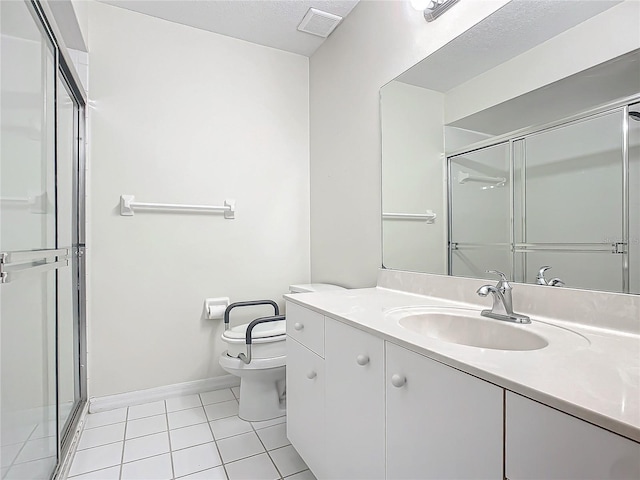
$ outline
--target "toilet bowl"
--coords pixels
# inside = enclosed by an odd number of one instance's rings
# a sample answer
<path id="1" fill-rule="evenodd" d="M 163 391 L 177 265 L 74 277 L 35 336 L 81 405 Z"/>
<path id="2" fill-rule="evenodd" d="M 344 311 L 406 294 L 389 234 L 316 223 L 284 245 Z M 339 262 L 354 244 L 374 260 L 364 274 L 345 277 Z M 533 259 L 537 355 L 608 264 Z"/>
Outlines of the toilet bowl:
<path id="1" fill-rule="evenodd" d="M 240 325 L 225 330 L 221 337 L 228 347 L 220 356 L 219 364 L 227 372 L 240 378 L 239 418 L 249 421 L 263 421 L 283 416 L 286 411 L 286 390 L 285 386 L 286 368 L 286 325 L 284 319 L 256 325 L 251 332 L 251 348 L 248 363 L 239 357 L 247 358 L 246 332 L 249 324 Z M 336 290 L 342 290 L 342 287 L 325 284 L 290 285 L 290 293 Z"/>
<path id="2" fill-rule="evenodd" d="M 222 340 L 227 343 L 228 348 L 220 357 L 220 366 L 227 372 L 240 378 L 240 396 L 239 417 L 248 421 L 261 421 L 276 418 L 285 414 L 285 403 L 284 399 L 285 387 L 286 344 L 285 321 L 281 320 L 275 322 L 258 325 L 253 331 L 252 356 L 251 362 L 247 364 L 237 356 L 246 352 L 245 335 L 248 324 L 237 326 L 225 331 L 222 335 Z"/>

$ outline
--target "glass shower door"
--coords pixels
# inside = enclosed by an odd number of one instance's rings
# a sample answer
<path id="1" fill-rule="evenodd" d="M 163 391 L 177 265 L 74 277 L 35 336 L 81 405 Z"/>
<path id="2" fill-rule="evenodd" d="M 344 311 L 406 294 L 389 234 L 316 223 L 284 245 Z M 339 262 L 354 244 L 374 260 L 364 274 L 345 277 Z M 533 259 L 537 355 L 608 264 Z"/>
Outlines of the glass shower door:
<path id="1" fill-rule="evenodd" d="M 449 158 L 450 205 L 449 260 L 449 271 L 450 275 L 495 279 L 495 275 L 487 274 L 486 270 L 499 270 L 511 277 L 512 265 L 511 239 L 510 180 L 510 144 L 506 142 L 458 155 Z"/>
<path id="2" fill-rule="evenodd" d="M 540 266 L 553 266 L 548 276 L 561 278 L 569 287 L 627 292 L 623 265 L 626 255 L 627 238 L 624 232 L 624 196 L 623 109 L 613 111 L 584 119 L 528 136 L 524 141 L 523 160 L 523 190 L 514 195 L 522 200 L 523 210 L 521 214 L 527 221 L 516 246 L 517 255 L 523 255 L 525 276 L 523 281 L 534 283 Z"/>
<path id="3" fill-rule="evenodd" d="M 58 272 L 66 268 L 68 251 L 58 249 L 56 224 L 55 119 L 55 92 L 56 72 L 55 49 L 25 2 L 0 2 L 1 41 L 0 45 L 1 73 L 0 222 L 0 441 L 3 479 L 23 478 L 46 479 L 52 475 L 58 461 L 56 330 L 58 294 Z"/>

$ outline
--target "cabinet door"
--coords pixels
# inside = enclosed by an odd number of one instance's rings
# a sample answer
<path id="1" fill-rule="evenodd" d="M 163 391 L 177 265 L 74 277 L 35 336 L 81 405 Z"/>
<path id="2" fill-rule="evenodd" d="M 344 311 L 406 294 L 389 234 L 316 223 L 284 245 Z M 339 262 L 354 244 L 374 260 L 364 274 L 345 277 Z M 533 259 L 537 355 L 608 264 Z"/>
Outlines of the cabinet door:
<path id="1" fill-rule="evenodd" d="M 384 341 L 367 333 L 333 320 L 326 318 L 325 324 L 326 418 L 327 431 L 331 437 L 327 443 L 327 462 L 326 469 L 327 479 L 362 479 L 371 480 L 385 478 L 384 446 L 385 423 L 384 418 Z"/>
<path id="2" fill-rule="evenodd" d="M 386 347 L 386 395 L 387 439 L 386 443 L 387 479 L 503 479 L 503 389 L 401 347 L 387 342 Z"/>
<path id="3" fill-rule="evenodd" d="M 511 480 L 538 479 L 554 480 L 621 479 L 640 479 L 640 444 L 612 433 L 571 416 L 511 392 L 507 392 L 506 399 L 506 476 Z"/>
<path id="4" fill-rule="evenodd" d="M 324 397 L 325 372 L 323 359 L 293 339 L 288 336 L 287 341 L 287 367 L 286 371 L 287 393 L 287 436 L 295 448 L 316 476 L 320 478 L 324 477 L 323 467 L 325 460 L 325 430 Z"/>

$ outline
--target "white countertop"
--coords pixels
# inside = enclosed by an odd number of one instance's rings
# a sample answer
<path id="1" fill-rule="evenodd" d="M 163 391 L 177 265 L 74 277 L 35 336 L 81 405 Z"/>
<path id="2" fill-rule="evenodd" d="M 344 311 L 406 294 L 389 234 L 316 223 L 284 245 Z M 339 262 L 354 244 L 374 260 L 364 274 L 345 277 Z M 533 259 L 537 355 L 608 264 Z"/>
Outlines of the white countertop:
<path id="1" fill-rule="evenodd" d="M 546 338 L 550 345 L 542 349 L 525 351 L 511 351 L 487 349 L 445 342 L 415 333 L 399 325 L 397 321 L 386 315 L 389 310 L 412 306 L 441 306 L 471 308 L 481 314 L 477 306 L 377 287 L 364 289 L 285 295 L 287 300 L 374 334 L 394 343 L 495 384 L 634 440 L 640 443 L 640 335 L 546 318 L 532 317 L 532 324 L 516 326 L 534 331 Z"/>

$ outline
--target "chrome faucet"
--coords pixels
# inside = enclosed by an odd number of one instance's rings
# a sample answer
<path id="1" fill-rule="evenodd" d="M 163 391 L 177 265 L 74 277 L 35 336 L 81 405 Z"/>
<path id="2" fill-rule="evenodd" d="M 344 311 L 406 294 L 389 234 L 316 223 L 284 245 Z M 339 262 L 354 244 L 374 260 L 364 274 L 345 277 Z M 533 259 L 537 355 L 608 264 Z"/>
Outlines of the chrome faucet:
<path id="1" fill-rule="evenodd" d="M 540 269 L 536 278 L 536 283 L 539 285 L 544 285 L 560 287 L 564 286 L 566 284 L 559 278 L 555 277 L 548 281 L 545 278 L 545 271 L 551 268 L 550 266 L 542 266 Z"/>
<path id="2" fill-rule="evenodd" d="M 488 285 L 484 285 L 477 290 L 477 294 L 483 297 L 493 294 L 493 306 L 491 310 L 482 310 L 481 315 L 494 319 L 526 324 L 531 323 L 530 317 L 513 312 L 512 297 L 512 288 L 504 273 L 490 269 L 487 273 L 497 274 L 501 277 L 496 286 Z"/>

